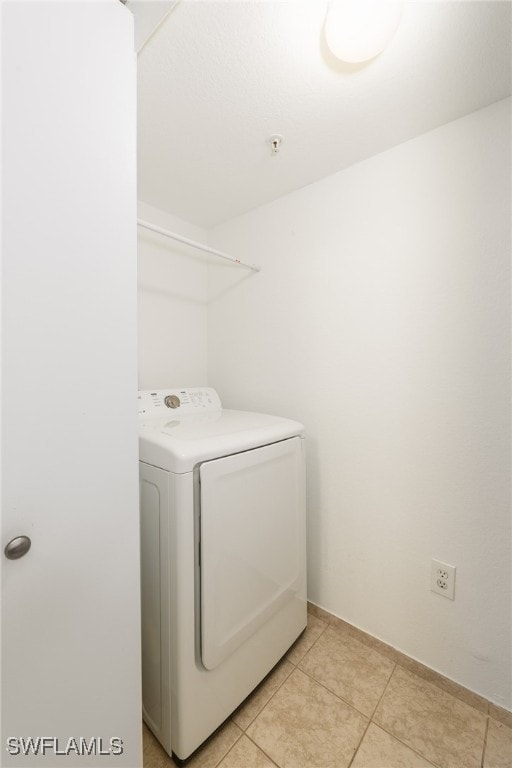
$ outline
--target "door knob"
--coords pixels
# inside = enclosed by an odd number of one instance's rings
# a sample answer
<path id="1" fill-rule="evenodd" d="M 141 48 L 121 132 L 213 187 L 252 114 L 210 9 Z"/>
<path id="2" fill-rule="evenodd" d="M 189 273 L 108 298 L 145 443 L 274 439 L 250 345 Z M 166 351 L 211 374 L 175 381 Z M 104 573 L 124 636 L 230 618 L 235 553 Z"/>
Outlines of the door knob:
<path id="1" fill-rule="evenodd" d="M 13 560 L 23 557 L 29 550 L 31 546 L 31 539 L 27 536 L 18 536 L 9 541 L 4 550 L 6 558 Z"/>

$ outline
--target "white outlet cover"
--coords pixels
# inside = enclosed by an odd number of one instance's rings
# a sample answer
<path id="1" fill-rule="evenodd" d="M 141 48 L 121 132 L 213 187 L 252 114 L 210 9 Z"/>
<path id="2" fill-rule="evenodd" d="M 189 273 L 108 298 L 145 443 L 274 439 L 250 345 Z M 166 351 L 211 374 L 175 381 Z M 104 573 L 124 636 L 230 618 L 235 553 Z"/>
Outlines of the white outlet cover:
<path id="1" fill-rule="evenodd" d="M 454 599 L 456 567 L 436 560 L 432 559 L 431 564 L 431 591 L 441 595 L 453 601 Z"/>

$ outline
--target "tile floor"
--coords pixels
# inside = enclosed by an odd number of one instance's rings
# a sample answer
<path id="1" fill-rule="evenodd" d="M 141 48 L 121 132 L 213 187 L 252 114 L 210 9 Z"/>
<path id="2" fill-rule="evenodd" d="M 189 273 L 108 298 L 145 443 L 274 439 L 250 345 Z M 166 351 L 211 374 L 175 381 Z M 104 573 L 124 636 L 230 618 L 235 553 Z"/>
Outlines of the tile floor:
<path id="1" fill-rule="evenodd" d="M 307 629 L 276 668 L 205 746 L 188 762 L 188 768 L 365 768 L 512 768 L 512 716 L 478 696 L 441 677 L 385 645 L 311 605 Z M 175 765 L 145 726 L 144 731 L 144 768 L 171 768 Z"/>

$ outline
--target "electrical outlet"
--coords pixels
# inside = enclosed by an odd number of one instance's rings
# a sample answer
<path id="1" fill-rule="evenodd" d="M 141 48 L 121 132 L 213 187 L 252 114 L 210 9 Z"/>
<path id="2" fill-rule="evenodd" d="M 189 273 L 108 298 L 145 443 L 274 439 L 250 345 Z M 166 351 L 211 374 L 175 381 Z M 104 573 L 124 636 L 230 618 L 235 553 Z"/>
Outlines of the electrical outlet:
<path id="1" fill-rule="evenodd" d="M 433 559 L 431 562 L 431 591 L 435 592 L 449 599 L 454 600 L 454 592 L 456 567 Z"/>

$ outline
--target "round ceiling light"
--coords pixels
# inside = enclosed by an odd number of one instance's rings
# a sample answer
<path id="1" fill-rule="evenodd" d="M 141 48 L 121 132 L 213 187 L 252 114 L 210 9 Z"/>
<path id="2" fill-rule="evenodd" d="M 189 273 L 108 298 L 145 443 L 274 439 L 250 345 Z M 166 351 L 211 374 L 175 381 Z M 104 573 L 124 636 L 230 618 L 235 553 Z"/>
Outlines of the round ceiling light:
<path id="1" fill-rule="evenodd" d="M 397 30 L 403 10 L 403 2 L 394 2 L 386 0 L 332 0 L 329 7 L 325 23 L 325 34 L 327 45 L 335 57 L 347 63 L 359 63 L 367 61 L 381 53 L 391 40 Z"/>

